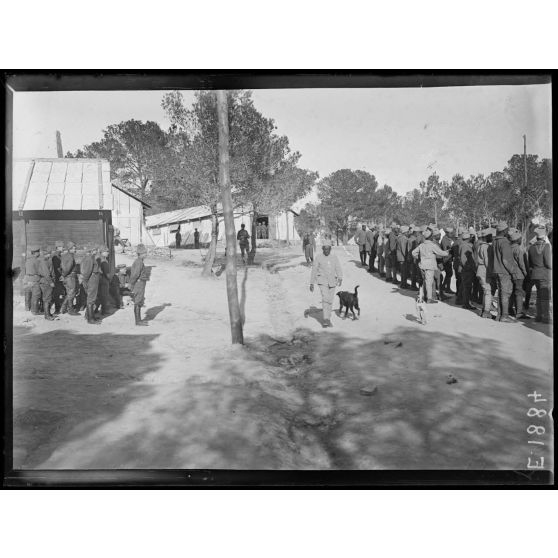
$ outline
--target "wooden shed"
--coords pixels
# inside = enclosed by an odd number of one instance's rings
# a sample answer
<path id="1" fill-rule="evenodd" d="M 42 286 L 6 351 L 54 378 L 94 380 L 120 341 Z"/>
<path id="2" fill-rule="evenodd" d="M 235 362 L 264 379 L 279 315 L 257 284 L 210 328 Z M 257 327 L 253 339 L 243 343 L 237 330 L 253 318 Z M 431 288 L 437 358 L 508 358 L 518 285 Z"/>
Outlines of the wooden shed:
<path id="1" fill-rule="evenodd" d="M 112 197 L 113 201 L 112 218 L 112 223 L 115 228 L 119 230 L 121 239 L 127 239 L 134 246 L 140 243 L 148 242 L 148 236 L 145 221 L 145 209 L 152 207 L 139 198 L 116 185 L 112 183 Z"/>
<path id="2" fill-rule="evenodd" d="M 109 162 L 101 159 L 39 159 L 13 160 L 12 205 L 13 258 L 17 265 L 29 245 L 53 245 L 58 240 L 71 240 L 80 246 L 86 243 L 106 244 L 109 249 L 111 266 L 114 270 L 114 253 L 112 216 L 113 200 Z"/>

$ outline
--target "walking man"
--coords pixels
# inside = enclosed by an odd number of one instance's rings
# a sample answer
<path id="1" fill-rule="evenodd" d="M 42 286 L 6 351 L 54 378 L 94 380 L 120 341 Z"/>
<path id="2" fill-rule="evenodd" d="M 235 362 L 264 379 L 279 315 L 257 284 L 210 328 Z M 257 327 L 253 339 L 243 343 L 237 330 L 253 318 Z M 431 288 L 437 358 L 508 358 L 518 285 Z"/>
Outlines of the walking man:
<path id="1" fill-rule="evenodd" d="M 137 257 L 132 265 L 130 277 L 130 284 L 132 288 L 134 305 L 135 326 L 145 326 L 149 325 L 141 318 L 141 307 L 143 306 L 145 299 L 145 288 L 148 277 L 148 272 L 144 263 L 144 260 L 147 254 L 147 250 L 143 244 L 139 244 L 137 247 Z"/>
<path id="2" fill-rule="evenodd" d="M 530 246 L 528 253 L 531 279 L 536 289 L 536 317 L 535 321 L 550 324 L 550 286 L 552 271 L 552 258 L 551 245 L 546 240 L 546 229 L 542 227 L 535 228 L 536 239 L 535 243 Z"/>
<path id="3" fill-rule="evenodd" d="M 355 241 L 359 247 L 360 259 L 362 267 L 366 266 L 366 225 L 362 225 L 361 229 L 356 232 L 355 237 Z"/>
<path id="4" fill-rule="evenodd" d="M 322 327 L 332 327 L 331 316 L 332 306 L 336 287 L 342 285 L 342 272 L 340 263 L 336 255 L 331 254 L 331 241 L 324 241 L 322 244 L 322 253 L 316 255 L 313 263 L 310 282 L 310 291 L 314 292 L 314 284 L 317 283 L 320 289 L 322 297 L 323 318 Z"/>
<path id="5" fill-rule="evenodd" d="M 513 324 L 514 320 L 509 317 L 509 299 L 513 291 L 512 276 L 514 267 L 513 262 L 513 256 L 510 243 L 507 237 L 508 227 L 507 223 L 501 221 L 497 224 L 496 231 L 496 237 L 493 242 L 494 258 L 494 271 L 497 283 L 499 302 L 499 321 Z"/>
<path id="6" fill-rule="evenodd" d="M 240 229 L 237 234 L 237 240 L 239 241 L 239 245 L 241 252 L 241 256 L 244 263 L 245 261 L 245 255 L 248 251 L 249 247 L 249 241 L 250 236 L 248 232 L 245 228 L 245 224 L 243 222 Z"/>
<path id="7" fill-rule="evenodd" d="M 315 244 L 315 239 L 313 233 L 307 233 L 303 236 L 303 250 L 306 260 L 307 264 L 312 263 L 314 258 Z"/>

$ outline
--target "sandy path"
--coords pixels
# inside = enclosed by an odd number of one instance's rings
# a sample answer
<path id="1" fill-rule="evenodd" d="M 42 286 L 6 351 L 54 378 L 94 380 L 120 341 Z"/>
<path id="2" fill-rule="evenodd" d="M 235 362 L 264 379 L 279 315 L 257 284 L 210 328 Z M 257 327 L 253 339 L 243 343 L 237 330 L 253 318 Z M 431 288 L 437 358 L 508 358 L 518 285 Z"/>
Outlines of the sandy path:
<path id="1" fill-rule="evenodd" d="M 552 340 L 544 326 L 494 323 L 447 304 L 429 306 L 429 323 L 423 327 L 414 320 L 414 299 L 359 268 L 354 247 L 335 248 L 345 270 L 344 290 L 360 284 L 361 320 L 334 320 L 334 328 L 323 331 L 319 322 L 319 295 L 308 291 L 309 272 L 298 250 L 261 253 L 268 269 L 239 267 L 239 294 L 246 319 L 244 347 L 230 348 L 224 274 L 208 281 L 199 278 L 199 259 L 190 251 L 178 251 L 176 261 L 152 260 L 152 281 L 148 284 L 146 305 L 150 328 L 135 328 L 130 306 L 106 319 L 100 327 L 88 326 L 82 318 L 65 318 L 53 323 L 27 317 L 19 306 L 14 312 L 14 459 L 16 467 L 31 468 L 315 468 L 525 469 L 527 458 L 545 456 L 545 465 L 550 465 L 550 435 L 540 436 L 547 446 L 529 445 L 527 410 L 534 405 L 527 395 L 535 390 L 551 401 Z M 445 383 L 449 372 L 459 380 L 453 385 Z M 363 387 L 374 395 L 361 395 Z M 534 423 L 550 427 L 548 420 Z"/>

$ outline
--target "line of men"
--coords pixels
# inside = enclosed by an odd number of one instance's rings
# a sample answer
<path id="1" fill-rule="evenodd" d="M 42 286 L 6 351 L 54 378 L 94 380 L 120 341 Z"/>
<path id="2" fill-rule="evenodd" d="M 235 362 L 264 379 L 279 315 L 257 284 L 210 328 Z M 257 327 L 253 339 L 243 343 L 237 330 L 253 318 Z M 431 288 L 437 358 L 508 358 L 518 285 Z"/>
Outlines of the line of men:
<path id="1" fill-rule="evenodd" d="M 519 230 L 509 227 L 507 223 L 501 221 L 478 232 L 472 228 L 455 230 L 451 226 L 444 230 L 445 234 L 433 224 L 421 226 L 393 224 L 384 229 L 374 226 L 367 230 L 364 224 L 355 236 L 363 268 L 369 258 L 368 269 L 370 273 L 377 272 L 388 282 L 398 283 L 399 288 L 417 290 L 422 288 L 424 300 L 429 304 L 448 299 L 447 295 L 456 295 L 456 304 L 473 311 L 472 301 L 482 304 L 480 317 L 493 319 L 493 302 L 496 309 L 496 318 L 503 322 L 514 322 L 518 319 L 529 319 L 528 311 L 532 288 L 536 287 L 536 322 L 550 323 L 550 297 L 552 266 L 551 247 L 546 228 L 537 227 L 527 250 L 522 244 L 522 236 Z M 456 293 L 450 289 L 452 275 L 456 275 Z"/>
<path id="2" fill-rule="evenodd" d="M 132 290 L 127 292 L 126 266 L 119 266 L 118 274 L 110 274 L 109 251 L 108 246 L 87 244 L 84 248 L 84 254 L 79 264 L 76 259 L 77 247 L 74 242 L 58 240 L 54 247 L 42 246 L 31 246 L 25 261 L 25 274 L 23 281 L 25 304 L 26 309 L 35 315 L 44 315 L 45 319 L 51 321 L 61 314 L 80 316 L 79 310 L 85 309 L 85 318 L 88 324 L 101 324 L 100 318 L 111 314 L 111 308 L 115 303 L 118 308 L 123 308 L 122 294 L 130 294 L 134 300 L 134 313 L 137 325 L 147 325 L 141 318 L 141 307 L 144 303 L 145 283 L 149 278 L 143 261 L 148 251 L 143 244 L 138 245 L 137 250 L 138 257 L 132 265 L 129 281 Z"/>

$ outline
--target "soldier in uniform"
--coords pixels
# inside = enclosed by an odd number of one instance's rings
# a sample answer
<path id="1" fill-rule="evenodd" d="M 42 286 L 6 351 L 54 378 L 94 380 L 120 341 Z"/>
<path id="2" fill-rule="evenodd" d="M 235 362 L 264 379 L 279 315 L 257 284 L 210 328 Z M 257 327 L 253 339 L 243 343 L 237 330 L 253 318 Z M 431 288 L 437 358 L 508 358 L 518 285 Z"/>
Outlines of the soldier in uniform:
<path id="1" fill-rule="evenodd" d="M 384 247 L 386 274 L 386 282 L 396 282 L 396 270 L 397 262 L 396 257 L 397 243 L 397 239 L 399 231 L 399 225 L 392 223 L 389 233 L 387 237 L 387 241 Z"/>
<path id="2" fill-rule="evenodd" d="M 98 297 L 101 309 L 101 315 L 106 316 L 110 314 L 110 266 L 108 258 L 109 254 L 109 250 L 107 246 L 101 246 L 99 250 L 100 254 L 99 263 L 100 270 L 99 277 Z"/>
<path id="3" fill-rule="evenodd" d="M 452 260 L 451 249 L 453 242 L 454 231 L 453 227 L 450 226 L 445 229 L 445 235 L 441 238 L 440 245 L 442 249 L 449 252 L 449 255 L 443 259 L 444 275 L 442 286 L 443 292 L 450 294 L 456 294 L 451 289 L 451 279 L 453 274 L 452 267 L 453 269 Z"/>
<path id="4" fill-rule="evenodd" d="M 469 231 L 463 231 L 461 238 L 462 241 L 459 246 L 459 256 L 458 271 L 461 277 L 461 288 L 462 304 L 464 309 L 474 310 L 474 308 L 470 303 L 472 292 L 473 280 L 476 274 L 476 266 L 473 254 L 473 245 L 471 241 L 471 235 Z"/>
<path id="5" fill-rule="evenodd" d="M 412 255 L 415 261 L 417 261 L 423 277 L 423 281 L 424 297 L 427 303 L 436 303 L 433 297 L 432 289 L 434 281 L 434 274 L 437 267 L 436 256 L 446 256 L 448 252 L 444 251 L 431 240 L 432 232 L 429 228 L 423 232 L 424 241 L 413 250 Z"/>
<path id="6" fill-rule="evenodd" d="M 180 230 L 180 226 L 179 226 L 176 232 L 175 236 L 175 240 L 176 248 L 180 250 L 182 237 Z"/>
<path id="7" fill-rule="evenodd" d="M 52 303 L 52 295 L 55 282 L 55 276 L 51 256 L 52 249 L 49 247 L 45 247 L 41 249 L 41 255 L 39 260 L 38 273 L 40 277 L 39 282 L 43 304 L 43 312 L 46 320 L 54 320 L 54 318 L 50 312 L 50 308 Z"/>
<path id="8" fill-rule="evenodd" d="M 521 244 L 521 234 L 519 230 L 511 227 L 508 232 L 508 238 L 510 242 L 513 258 L 512 285 L 512 293 L 510 297 L 508 310 L 510 315 L 518 318 L 527 319 L 531 318 L 523 312 L 524 293 L 523 286 L 528 273 L 528 260 L 525 252 Z"/>
<path id="9" fill-rule="evenodd" d="M 496 236 L 493 242 L 494 260 L 494 272 L 496 277 L 499 301 L 499 318 L 501 322 L 513 322 L 514 320 L 509 317 L 509 299 L 513 289 L 512 278 L 512 274 L 514 270 L 514 264 L 511 246 L 507 237 L 508 229 L 507 223 L 501 221 L 497 224 L 496 231 Z"/>
<path id="10" fill-rule="evenodd" d="M 437 294 L 437 300 L 444 301 L 446 298 L 443 291 L 443 278 L 442 274 L 444 267 L 444 257 L 437 255 L 436 258 L 437 269 L 434 272 L 434 294 Z M 441 248 L 441 231 L 437 228 L 432 229 L 432 240 L 437 246 Z"/>
<path id="11" fill-rule="evenodd" d="M 361 229 L 357 230 L 355 237 L 355 241 L 358 246 L 360 258 L 361 266 L 366 266 L 366 225 L 362 225 Z"/>
<path id="12" fill-rule="evenodd" d="M 369 259 L 369 265 L 368 270 L 370 273 L 374 266 L 374 262 L 376 255 L 375 250 L 372 252 L 375 242 L 375 231 L 369 226 L 367 231 L 366 229 L 365 244 L 365 251 Z"/>
<path id="13" fill-rule="evenodd" d="M 100 270 L 97 259 L 98 247 L 89 245 L 86 249 L 86 253 L 83 258 L 80 265 L 80 270 L 82 277 L 82 284 L 87 295 L 86 302 L 85 318 L 89 324 L 99 325 L 100 321 L 96 319 L 94 309 L 98 293 L 99 277 Z"/>
<path id="14" fill-rule="evenodd" d="M 132 265 L 130 276 L 130 285 L 132 289 L 134 305 L 135 326 L 147 326 L 148 324 L 141 317 L 141 308 L 145 301 L 145 288 L 148 277 L 148 271 L 144 263 L 144 260 L 147 254 L 147 250 L 143 244 L 139 244 L 137 247 L 137 256 Z"/>
<path id="15" fill-rule="evenodd" d="M 322 297 L 323 318 L 322 327 L 332 327 L 331 314 L 335 291 L 336 286 L 341 286 L 342 282 L 342 272 L 340 263 L 336 255 L 331 254 L 331 241 L 325 240 L 322 244 L 322 254 L 317 254 L 313 263 L 310 282 L 310 291 L 314 292 L 314 284 L 317 283 L 320 289 Z"/>
<path id="16" fill-rule="evenodd" d="M 65 296 L 65 292 L 63 280 L 61 274 L 61 261 L 62 255 L 66 250 L 64 241 L 58 239 L 55 244 L 55 249 L 52 253 L 52 261 L 55 277 L 55 284 L 53 290 L 54 314 L 56 315 L 60 314 L 61 306 Z"/>
<path id="17" fill-rule="evenodd" d="M 400 232 L 397 237 L 396 244 L 396 259 L 400 274 L 400 279 L 399 288 L 407 288 L 407 267 L 408 245 L 408 236 L 409 226 L 404 225 L 400 228 Z"/>
<path id="18" fill-rule="evenodd" d="M 386 234 L 389 232 L 384 229 L 380 229 L 376 241 L 376 247 L 378 262 L 378 272 L 380 277 L 386 277 L 385 268 L 385 258 Z"/>
<path id="19" fill-rule="evenodd" d="M 28 304 L 32 314 L 36 315 L 40 315 L 39 307 L 39 303 L 41 296 L 41 289 L 39 284 L 40 278 L 39 272 L 40 254 L 40 248 L 37 246 L 31 246 L 29 250 L 30 254 L 30 257 L 26 259 L 25 268 L 25 292 L 26 308 Z"/>
<path id="20" fill-rule="evenodd" d="M 250 236 L 248 232 L 245 228 L 245 224 L 243 222 L 240 229 L 237 234 L 237 239 L 239 242 L 239 248 L 240 246 L 242 260 L 245 262 L 245 255 L 248 251 L 249 247 L 249 241 Z"/>
<path id="21" fill-rule="evenodd" d="M 494 262 L 492 245 L 491 244 L 495 230 L 491 228 L 486 228 L 479 232 L 479 240 L 474 248 L 476 257 L 477 265 L 476 275 L 479 281 L 483 293 L 482 304 L 482 309 L 480 315 L 481 318 L 492 319 L 490 312 L 492 301 L 492 286 Z"/>
<path id="22" fill-rule="evenodd" d="M 453 268 L 454 274 L 456 278 L 456 305 L 462 305 L 463 301 L 461 287 L 461 274 L 459 270 L 460 266 L 460 260 L 459 256 L 460 250 L 460 246 L 462 242 L 461 234 L 465 231 L 462 229 L 457 229 L 457 236 L 451 247 L 451 254 L 453 262 Z"/>
<path id="23" fill-rule="evenodd" d="M 72 241 L 67 241 L 66 249 L 61 256 L 61 276 L 65 289 L 65 295 L 60 310 L 62 314 L 67 313 L 70 315 L 79 315 L 79 313 L 74 309 L 73 302 L 76 295 L 77 283 L 77 274 L 76 270 L 77 266 L 75 259 L 76 247 Z"/>
<path id="24" fill-rule="evenodd" d="M 420 289 L 417 285 L 418 279 L 420 272 L 414 262 L 412 255 L 412 251 L 416 248 L 417 244 L 417 227 L 414 225 L 409 225 L 409 234 L 407 240 L 407 261 L 406 259 L 407 273 L 408 277 L 410 277 L 411 281 L 411 290 L 417 291 Z"/>
<path id="25" fill-rule="evenodd" d="M 194 247 L 195 249 L 199 249 L 200 248 L 199 239 L 199 232 L 197 228 L 195 228 L 194 235 Z"/>
<path id="26" fill-rule="evenodd" d="M 542 227 L 535 228 L 536 240 L 529 248 L 528 254 L 531 279 L 536 289 L 536 317 L 535 321 L 545 323 L 550 323 L 550 290 L 552 270 L 552 257 L 551 244 L 546 241 L 546 229 Z"/>

